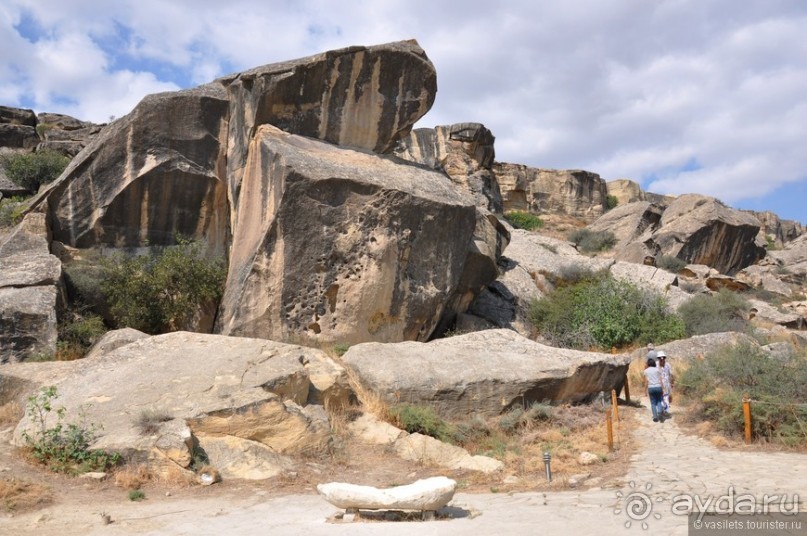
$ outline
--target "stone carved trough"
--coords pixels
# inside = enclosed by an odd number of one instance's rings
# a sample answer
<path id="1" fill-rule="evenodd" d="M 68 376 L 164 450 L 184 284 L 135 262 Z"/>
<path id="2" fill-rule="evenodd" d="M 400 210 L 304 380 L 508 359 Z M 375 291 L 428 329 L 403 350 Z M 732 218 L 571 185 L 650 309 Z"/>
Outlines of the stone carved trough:
<path id="1" fill-rule="evenodd" d="M 345 521 L 353 520 L 359 510 L 410 510 L 423 512 L 424 519 L 433 519 L 436 511 L 446 506 L 453 498 L 457 485 L 456 481 L 440 476 L 419 480 L 411 484 L 384 489 L 374 487 L 335 482 L 317 485 L 317 490 L 324 499 L 335 506 L 346 510 Z"/>

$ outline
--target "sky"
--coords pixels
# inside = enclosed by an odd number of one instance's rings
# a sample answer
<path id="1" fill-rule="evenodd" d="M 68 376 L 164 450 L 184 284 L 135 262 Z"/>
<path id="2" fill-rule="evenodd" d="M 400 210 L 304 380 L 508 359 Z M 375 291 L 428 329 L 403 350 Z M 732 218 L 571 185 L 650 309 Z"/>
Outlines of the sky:
<path id="1" fill-rule="evenodd" d="M 436 67 L 439 87 L 435 105 L 416 127 L 468 122 L 481 122 L 496 135 L 496 160 L 544 168 L 589 170 L 608 180 L 629 177 L 648 191 L 666 194 L 699 193 L 713 196 L 734 207 L 773 211 L 783 218 L 807 222 L 807 2 L 799 0 L 517 0 L 452 2 L 437 0 L 318 0 L 0 0 L 0 104 L 66 114 L 100 123 L 127 114 L 146 94 L 195 86 L 232 72 L 352 45 L 371 45 L 416 38 Z"/>

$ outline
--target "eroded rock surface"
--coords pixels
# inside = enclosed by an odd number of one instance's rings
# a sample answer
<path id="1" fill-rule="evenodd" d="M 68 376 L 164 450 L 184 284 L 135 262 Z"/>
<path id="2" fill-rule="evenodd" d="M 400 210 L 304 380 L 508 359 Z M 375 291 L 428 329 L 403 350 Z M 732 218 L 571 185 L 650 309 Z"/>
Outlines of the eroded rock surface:
<path id="1" fill-rule="evenodd" d="M 369 486 L 363 486 L 346 483 L 333 482 L 318 485 L 317 490 L 323 498 L 338 508 L 374 510 L 380 509 L 433 511 L 445 506 L 452 500 L 457 484 L 454 480 L 444 477 L 434 477 L 426 479 L 419 480 L 411 484 L 382 489 Z"/>
<path id="2" fill-rule="evenodd" d="M 393 344 L 366 343 L 351 347 L 343 357 L 344 362 L 366 386 L 390 403 L 409 403 L 433 406 L 438 412 L 450 417 L 462 417 L 474 412 L 484 416 L 495 416 L 514 406 L 546 401 L 557 402 L 575 402 L 587 400 L 604 390 L 619 389 L 624 382 L 629 360 L 628 356 L 585 352 L 549 347 L 530 340 L 510 330 L 499 329 L 478 332 L 437 340 L 428 343 L 408 342 Z"/>

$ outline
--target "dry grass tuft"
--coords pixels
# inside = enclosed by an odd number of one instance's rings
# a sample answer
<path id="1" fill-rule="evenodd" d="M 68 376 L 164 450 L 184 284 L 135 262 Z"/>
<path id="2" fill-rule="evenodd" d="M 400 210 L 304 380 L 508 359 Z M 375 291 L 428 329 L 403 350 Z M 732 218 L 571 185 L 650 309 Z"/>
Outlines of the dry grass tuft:
<path id="1" fill-rule="evenodd" d="M 23 481 L 12 477 L 13 478 L 0 478 L 0 511 L 11 512 L 16 512 L 28 510 L 47 504 L 51 501 L 52 497 L 49 489 L 44 486 Z"/>
<path id="2" fill-rule="evenodd" d="M 145 464 L 127 464 L 116 470 L 114 476 L 114 481 L 116 486 L 127 489 L 139 489 L 145 484 L 155 479 L 155 475 L 151 468 Z"/>
<path id="3" fill-rule="evenodd" d="M 352 370 L 347 369 L 349 383 L 361 405 L 364 412 L 372 414 L 380 420 L 388 422 L 392 422 L 394 418 L 389 405 L 380 394 L 363 385 L 357 375 Z"/>
<path id="4" fill-rule="evenodd" d="M 16 402 L 12 401 L 2 405 L 0 405 L 0 426 L 15 425 L 21 420 L 24 414 L 22 406 Z"/>
<path id="5" fill-rule="evenodd" d="M 730 444 L 729 440 L 725 437 L 721 435 L 714 435 L 709 438 L 709 442 L 714 446 L 720 448 L 726 447 Z"/>

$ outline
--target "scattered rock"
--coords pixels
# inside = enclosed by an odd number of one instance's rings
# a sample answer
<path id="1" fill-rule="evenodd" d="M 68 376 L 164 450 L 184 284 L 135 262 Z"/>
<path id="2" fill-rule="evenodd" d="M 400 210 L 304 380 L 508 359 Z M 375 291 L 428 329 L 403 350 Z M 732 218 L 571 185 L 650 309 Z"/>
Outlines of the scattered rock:
<path id="1" fill-rule="evenodd" d="M 599 462 L 601 458 L 597 455 L 586 451 L 580 453 L 578 457 L 578 462 L 582 465 L 591 465 Z"/>
<path id="2" fill-rule="evenodd" d="M 353 435 L 366 442 L 373 444 L 388 445 L 393 443 L 408 433 L 388 423 L 379 420 L 373 415 L 368 413 L 364 413 L 356 419 L 348 424 L 348 429 Z"/>
<path id="3" fill-rule="evenodd" d="M 567 481 L 568 485 L 572 488 L 576 488 L 588 481 L 591 476 L 591 473 L 583 473 L 579 474 L 576 474 L 569 477 Z M 589 454 L 588 452 L 584 454 Z"/>

